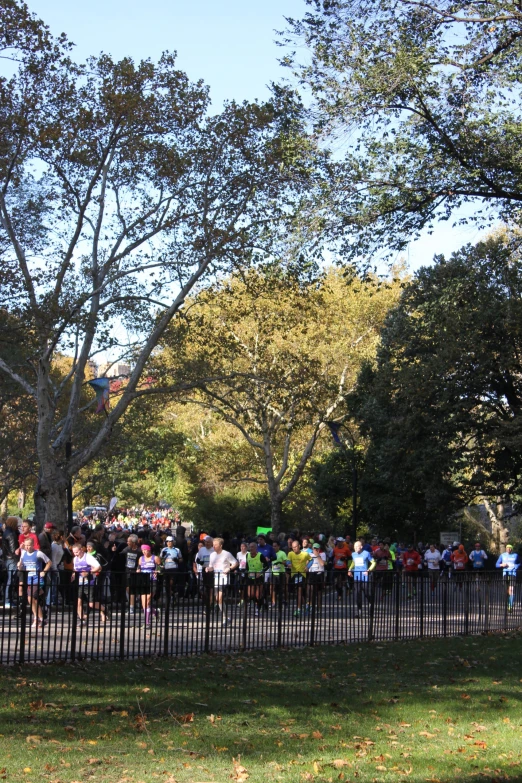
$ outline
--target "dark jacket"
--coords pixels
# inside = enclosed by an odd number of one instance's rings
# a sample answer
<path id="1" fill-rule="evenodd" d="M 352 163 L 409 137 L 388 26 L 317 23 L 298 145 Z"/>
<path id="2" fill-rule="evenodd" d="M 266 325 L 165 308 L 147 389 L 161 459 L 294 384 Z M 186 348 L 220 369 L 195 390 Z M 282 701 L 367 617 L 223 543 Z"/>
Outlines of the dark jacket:
<path id="1" fill-rule="evenodd" d="M 51 559 L 52 555 L 52 540 L 50 536 L 43 530 L 38 536 L 39 546 L 40 544 L 40 550 Z"/>
<path id="2" fill-rule="evenodd" d="M 12 528 L 5 527 L 2 532 L 2 555 L 4 560 L 18 561 L 18 558 L 15 552 L 18 547 L 18 534 Z"/>

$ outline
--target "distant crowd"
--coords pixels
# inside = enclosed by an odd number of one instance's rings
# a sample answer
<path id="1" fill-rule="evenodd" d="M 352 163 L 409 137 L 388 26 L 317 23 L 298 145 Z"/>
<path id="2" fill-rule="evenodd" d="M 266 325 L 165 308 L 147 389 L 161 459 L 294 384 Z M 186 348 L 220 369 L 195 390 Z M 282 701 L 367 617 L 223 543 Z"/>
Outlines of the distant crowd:
<path id="1" fill-rule="evenodd" d="M 76 578 L 80 588 L 76 606 L 79 625 L 84 624 L 89 610 L 98 610 L 102 623 L 107 620 L 109 597 L 111 605 L 125 605 L 130 616 L 139 611 L 147 627 L 158 613 L 159 598 L 167 591 L 172 603 L 187 597 L 208 597 L 222 615 L 223 624 L 228 624 L 223 598 L 230 585 L 243 585 L 242 599 L 251 603 L 255 614 L 275 607 L 278 596 L 295 602 L 295 617 L 309 611 L 313 593 L 316 597 L 326 586 L 336 592 L 337 601 L 342 603 L 348 591 L 355 590 L 360 612 L 369 581 L 381 591 L 383 597 L 391 592 L 395 573 L 399 573 L 408 598 L 416 595 L 417 577 L 423 572 L 427 573 L 431 591 L 436 592 L 440 579 L 451 578 L 456 588 L 461 586 L 465 573 L 478 574 L 489 566 L 500 569 L 507 578 L 508 609 L 513 607 L 515 577 L 520 564 L 519 556 L 509 544 L 500 556 L 488 554 L 479 542 L 468 548 L 456 540 L 447 546 L 392 542 L 387 538 L 360 538 L 353 542 L 349 535 L 336 537 L 321 533 L 304 534 L 300 532 L 247 536 L 217 535 L 215 531 L 188 533 L 179 516 L 162 511 L 120 511 L 108 514 L 94 509 L 87 518 L 80 515 L 69 533 L 58 530 L 51 521 L 38 534 L 29 520 L 8 516 L 2 527 L 2 569 L 3 609 L 24 611 L 24 602 L 31 607 L 34 628 L 43 625 L 48 611 L 64 602 L 66 590 Z"/>

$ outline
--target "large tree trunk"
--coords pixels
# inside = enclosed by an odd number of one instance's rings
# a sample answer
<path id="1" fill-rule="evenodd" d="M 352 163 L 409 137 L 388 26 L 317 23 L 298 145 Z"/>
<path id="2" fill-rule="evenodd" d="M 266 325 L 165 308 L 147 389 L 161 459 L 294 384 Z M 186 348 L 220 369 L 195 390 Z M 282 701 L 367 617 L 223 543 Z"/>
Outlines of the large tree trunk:
<path id="1" fill-rule="evenodd" d="M 271 495 L 270 501 L 271 503 L 271 522 L 272 532 L 277 534 L 280 532 L 282 519 L 282 500 L 278 493 Z"/>
<path id="2" fill-rule="evenodd" d="M 3 494 L 2 492 L 3 496 L 0 506 L 0 515 L 3 519 L 3 517 L 7 517 L 8 511 L 8 490 L 9 489 L 5 488 Z"/>
<path id="3" fill-rule="evenodd" d="M 492 543 L 494 551 L 500 552 L 504 551 L 505 546 L 509 539 L 509 535 L 510 531 L 507 522 L 504 518 L 504 498 L 497 497 L 496 510 L 485 496 L 482 499 L 492 526 Z"/>
<path id="4" fill-rule="evenodd" d="M 59 468 L 56 468 L 46 476 L 44 475 L 40 481 L 37 490 L 40 504 L 45 503 L 45 512 L 44 521 L 52 521 L 59 530 L 67 530 L 67 478 Z M 36 492 L 35 494 L 35 507 L 36 505 Z"/>

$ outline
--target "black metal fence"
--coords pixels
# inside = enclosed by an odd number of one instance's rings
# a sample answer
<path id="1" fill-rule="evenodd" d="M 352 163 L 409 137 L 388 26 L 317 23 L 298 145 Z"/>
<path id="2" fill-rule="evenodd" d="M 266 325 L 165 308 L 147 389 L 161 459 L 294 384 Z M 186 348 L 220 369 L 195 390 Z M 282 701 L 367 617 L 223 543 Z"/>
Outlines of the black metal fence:
<path id="1" fill-rule="evenodd" d="M 71 661 L 82 659 L 123 659 L 147 656 L 175 656 L 228 651 L 450 636 L 512 629 L 522 626 L 522 586 L 514 578 L 495 573 L 442 574 L 438 579 L 425 571 L 411 576 L 394 572 L 372 573 L 366 583 L 329 571 L 323 580 L 294 581 L 287 575 L 266 574 L 254 579 L 237 573 L 225 578 L 214 575 L 163 574 L 153 581 L 147 574 L 104 573 L 92 583 L 75 574 L 63 572 L 35 579 L 23 571 L 4 584 L 4 608 L 0 610 L 0 663 Z"/>

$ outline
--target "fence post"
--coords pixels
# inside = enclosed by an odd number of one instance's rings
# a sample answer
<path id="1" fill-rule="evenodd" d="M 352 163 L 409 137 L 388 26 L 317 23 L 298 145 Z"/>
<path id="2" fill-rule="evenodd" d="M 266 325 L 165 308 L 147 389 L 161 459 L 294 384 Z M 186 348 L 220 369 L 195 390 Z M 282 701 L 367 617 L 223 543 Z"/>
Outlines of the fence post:
<path id="1" fill-rule="evenodd" d="M 310 646 L 314 646 L 315 640 L 315 619 L 316 611 L 317 589 L 317 585 L 315 582 L 312 586 L 312 599 L 311 616 L 310 639 Z"/>
<path id="2" fill-rule="evenodd" d="M 420 577 L 420 591 L 419 589 L 420 597 L 420 638 L 424 638 L 424 589 L 425 577 L 421 570 L 418 573 L 418 577 Z"/>
<path id="3" fill-rule="evenodd" d="M 465 577 L 466 580 L 465 585 L 465 595 L 464 618 L 464 634 L 467 635 L 469 634 L 469 618 L 470 596 L 470 574 L 466 572 Z"/>
<path id="4" fill-rule="evenodd" d="M 369 604 L 369 612 L 368 635 L 368 641 L 372 641 L 374 637 L 374 609 L 375 601 L 374 590 L 373 573 L 369 573 L 368 576 Z"/>
<path id="5" fill-rule="evenodd" d="M 78 602 L 78 586 L 79 574 L 73 571 L 72 588 L 72 617 L 71 640 L 71 652 L 70 650 L 71 661 L 74 662 L 76 657 L 76 638 L 78 618 L 77 614 Z"/>
<path id="6" fill-rule="evenodd" d="M 490 580 L 488 574 L 479 574 L 480 581 L 479 584 L 482 583 L 482 588 L 480 588 L 484 590 L 484 631 L 487 632 L 489 628 L 490 599 Z"/>
<path id="7" fill-rule="evenodd" d="M 164 577 L 165 599 L 164 615 L 163 632 L 164 636 L 163 643 L 163 654 L 166 658 L 169 654 L 169 643 L 168 636 L 171 599 L 172 588 L 170 575 L 166 574 Z"/>
<path id="8" fill-rule="evenodd" d="M 243 614 L 242 637 L 242 649 L 246 651 L 247 643 L 247 633 L 248 611 L 248 580 L 249 576 L 247 572 L 245 575 L 245 580 L 243 588 Z"/>
<path id="9" fill-rule="evenodd" d="M 125 634 L 126 626 L 125 622 L 126 616 L 126 584 L 129 580 L 129 575 L 125 572 L 122 580 L 123 584 L 123 588 L 120 595 L 121 599 L 120 620 L 119 652 L 120 659 L 125 659 Z"/>
<path id="10" fill-rule="evenodd" d="M 401 587 L 400 572 L 396 571 L 393 576 L 394 576 L 395 596 L 395 639 L 398 640 L 400 635 L 400 603 Z"/>
<path id="11" fill-rule="evenodd" d="M 286 573 L 283 571 L 277 578 L 278 589 L 277 612 L 278 610 L 277 629 L 277 639 L 276 646 L 281 648 L 282 644 L 282 628 L 283 618 L 282 614 L 283 606 L 283 597 L 284 583 L 283 581 L 286 577 Z"/>
<path id="12" fill-rule="evenodd" d="M 504 595 L 503 604 L 503 625 L 502 630 L 506 631 L 507 627 L 508 604 L 509 596 L 508 581 L 509 577 L 505 577 L 503 573 L 501 576 L 502 581 L 500 583 L 500 596 Z"/>
<path id="13" fill-rule="evenodd" d="M 22 583 L 22 590 L 20 614 L 20 639 L 19 662 L 22 665 L 25 661 L 25 651 L 26 629 L 26 624 L 27 620 L 26 616 L 27 610 L 28 593 L 27 588 L 27 571 L 21 571 Z"/>
<path id="14" fill-rule="evenodd" d="M 204 652 L 208 654 L 210 647 L 209 641 L 210 639 L 210 623 L 211 617 L 210 594 L 211 594 L 207 584 L 205 584 L 204 572 L 202 572 L 202 582 L 204 594 L 205 606 L 205 625 L 204 648 Z"/>
<path id="15" fill-rule="evenodd" d="M 443 636 L 446 637 L 447 635 L 447 594 L 449 582 L 447 578 L 442 583 L 442 597 L 443 631 Z"/>

